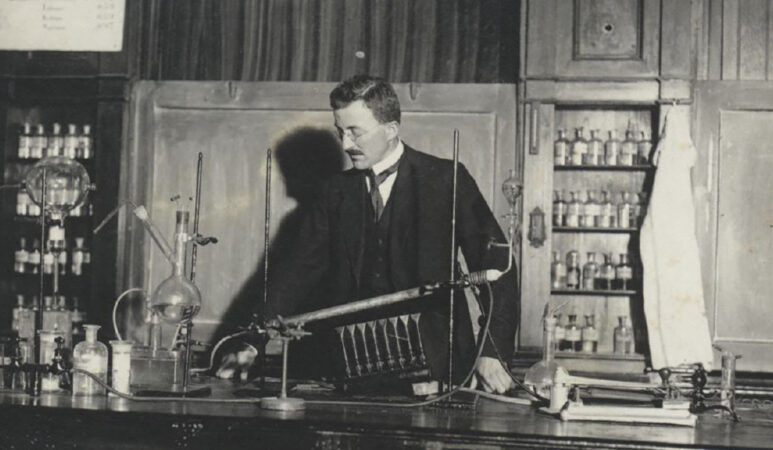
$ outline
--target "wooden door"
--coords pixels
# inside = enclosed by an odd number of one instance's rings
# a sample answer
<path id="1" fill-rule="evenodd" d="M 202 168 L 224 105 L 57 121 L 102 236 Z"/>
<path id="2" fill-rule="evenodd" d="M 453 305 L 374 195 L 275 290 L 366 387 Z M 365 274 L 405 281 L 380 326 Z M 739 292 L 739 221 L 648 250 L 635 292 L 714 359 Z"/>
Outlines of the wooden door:
<path id="1" fill-rule="evenodd" d="M 714 344 L 744 356 L 738 362 L 738 370 L 773 371 L 773 329 L 770 325 L 773 314 L 773 300 L 769 286 L 773 268 L 773 176 L 773 153 L 770 148 L 773 137 L 773 92 L 769 84 L 752 82 L 708 82 L 698 84 L 696 92 L 697 106 L 696 141 L 699 154 L 693 181 L 696 194 L 696 214 L 707 309 Z"/>

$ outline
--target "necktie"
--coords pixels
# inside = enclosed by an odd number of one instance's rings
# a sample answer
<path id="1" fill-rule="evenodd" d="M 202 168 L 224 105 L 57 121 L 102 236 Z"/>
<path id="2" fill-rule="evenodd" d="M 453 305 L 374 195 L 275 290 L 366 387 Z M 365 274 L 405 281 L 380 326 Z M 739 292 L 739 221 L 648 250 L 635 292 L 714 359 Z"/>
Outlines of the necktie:
<path id="1" fill-rule="evenodd" d="M 384 202 L 380 192 L 379 187 L 388 177 L 396 172 L 399 164 L 399 159 L 398 161 L 378 174 L 375 174 L 372 169 L 367 171 L 367 175 L 370 180 L 370 195 L 374 213 L 374 221 L 379 221 L 384 209 Z"/>

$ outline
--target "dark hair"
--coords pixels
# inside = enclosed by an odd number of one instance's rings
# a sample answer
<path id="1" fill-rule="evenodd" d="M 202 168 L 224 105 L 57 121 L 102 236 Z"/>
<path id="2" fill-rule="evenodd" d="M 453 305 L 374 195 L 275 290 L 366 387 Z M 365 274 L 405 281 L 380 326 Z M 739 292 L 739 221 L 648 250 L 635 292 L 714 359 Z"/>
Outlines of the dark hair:
<path id="1" fill-rule="evenodd" d="M 381 78 L 364 75 L 356 75 L 338 84 L 330 93 L 330 105 L 334 110 L 341 109 L 358 100 L 362 100 L 380 123 L 386 123 L 394 121 L 400 123 L 401 114 L 399 100 L 391 84 Z"/>

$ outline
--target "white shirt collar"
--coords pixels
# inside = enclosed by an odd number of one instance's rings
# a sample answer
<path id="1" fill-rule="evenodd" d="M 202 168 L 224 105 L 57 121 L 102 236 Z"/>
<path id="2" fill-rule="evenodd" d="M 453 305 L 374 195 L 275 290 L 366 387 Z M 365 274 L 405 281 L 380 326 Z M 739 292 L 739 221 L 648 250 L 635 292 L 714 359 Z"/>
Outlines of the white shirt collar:
<path id="1" fill-rule="evenodd" d="M 373 170 L 375 174 L 379 174 L 397 162 L 400 158 L 404 152 L 404 146 L 401 140 L 399 140 L 397 145 L 394 150 L 390 153 L 383 159 L 372 166 L 372 170 Z"/>

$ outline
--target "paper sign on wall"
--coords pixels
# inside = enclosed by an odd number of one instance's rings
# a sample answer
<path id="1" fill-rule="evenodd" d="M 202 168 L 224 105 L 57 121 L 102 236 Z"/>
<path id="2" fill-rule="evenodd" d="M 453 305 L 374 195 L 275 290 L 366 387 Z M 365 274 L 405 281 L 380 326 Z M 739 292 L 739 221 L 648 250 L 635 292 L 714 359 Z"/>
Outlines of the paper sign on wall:
<path id="1" fill-rule="evenodd" d="M 122 47 L 125 7 L 125 0 L 0 0 L 0 50 L 11 50 L 110 51 L 120 51 Z"/>

